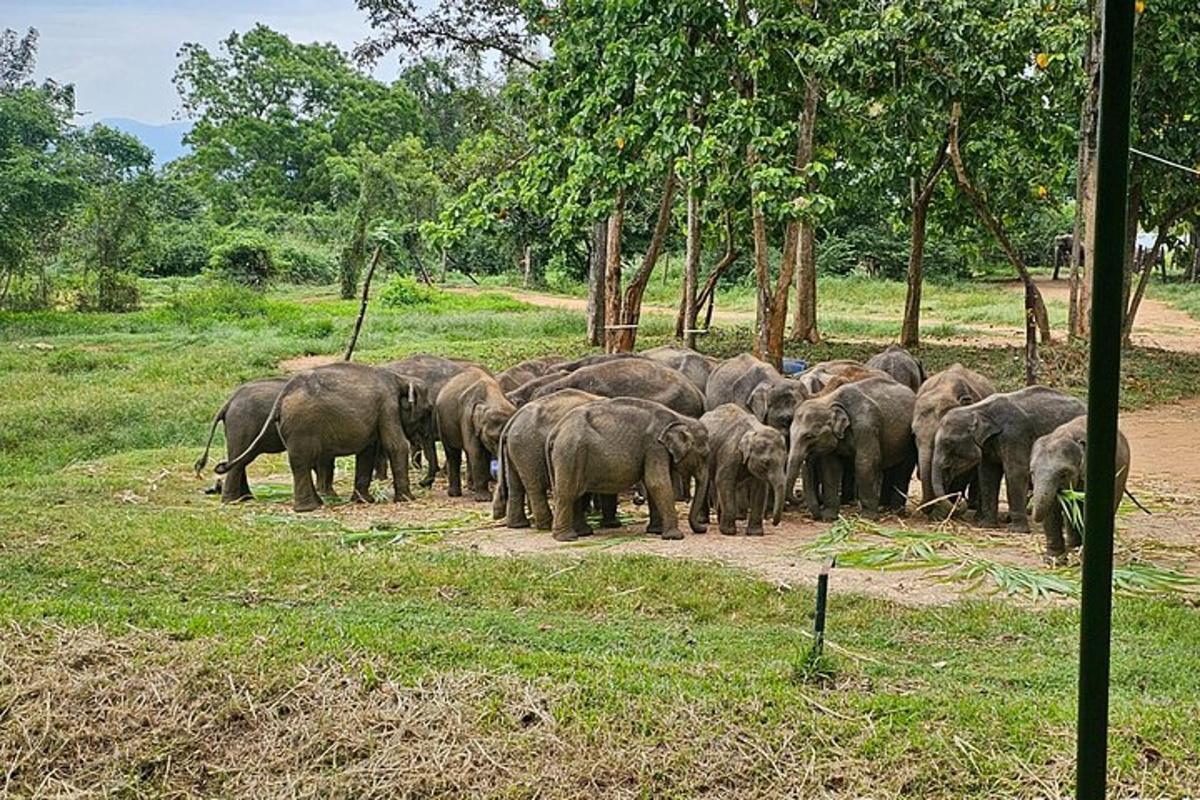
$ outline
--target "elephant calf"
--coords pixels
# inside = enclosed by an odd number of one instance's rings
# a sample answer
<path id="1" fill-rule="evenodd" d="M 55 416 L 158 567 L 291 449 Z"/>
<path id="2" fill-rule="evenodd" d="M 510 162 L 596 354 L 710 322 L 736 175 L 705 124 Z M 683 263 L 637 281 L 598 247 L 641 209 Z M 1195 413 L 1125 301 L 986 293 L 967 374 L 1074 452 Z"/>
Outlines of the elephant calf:
<path id="1" fill-rule="evenodd" d="M 772 521 L 776 526 L 780 523 L 785 497 L 785 465 L 787 450 L 784 437 L 781 432 L 758 421 L 747 411 L 734 404 L 724 404 L 704 414 L 701 420 L 708 432 L 709 444 L 708 470 L 709 500 L 715 495 L 720 533 L 728 535 L 736 535 L 736 520 L 744 499 L 747 510 L 747 535 L 762 535 L 764 518 L 768 497 L 772 498 Z M 707 520 L 707 501 L 703 517 Z"/>
<path id="2" fill-rule="evenodd" d="M 1033 520 L 1042 524 L 1046 545 L 1045 556 L 1050 563 L 1058 564 L 1064 559 L 1067 548 L 1078 548 L 1081 543 L 1081 534 L 1064 514 L 1058 500 L 1060 492 L 1070 489 L 1084 489 L 1087 418 L 1082 415 L 1060 426 L 1050 433 L 1037 439 L 1032 450 L 1030 471 L 1033 485 L 1032 508 Z M 1126 437 L 1118 431 L 1115 485 L 1114 490 L 1114 514 L 1124 494 L 1130 464 L 1130 449 Z"/>
<path id="3" fill-rule="evenodd" d="M 782 432 L 787 435 L 795 409 L 810 396 L 803 384 L 784 377 L 770 365 L 749 354 L 742 354 L 723 362 L 712 371 L 705 389 L 705 409 L 711 411 L 728 402 L 748 409 L 759 421 Z"/>
<path id="4" fill-rule="evenodd" d="M 851 465 L 857 495 L 862 513 L 869 518 L 877 518 L 881 501 L 885 507 L 903 508 L 916 457 L 911 425 L 915 396 L 912 390 L 887 376 L 855 382 L 805 402 L 797 411 L 792 424 L 786 485 L 792 486 L 806 462 L 813 461 L 806 472 L 805 492 L 811 512 L 827 521 L 837 518 L 842 498 L 843 474 L 846 464 Z M 813 484 L 813 477 L 820 481 L 819 488 Z"/>
<path id="5" fill-rule="evenodd" d="M 449 496 L 456 497 L 462 494 L 461 476 L 463 452 L 466 453 L 470 488 L 476 501 L 490 501 L 492 497 L 489 491 L 491 458 L 497 453 L 501 431 L 517 409 L 506 397 L 497 380 L 481 368 L 467 368 L 449 380 L 438 394 L 435 409 L 438 430 L 445 450 L 448 467 Z"/>
<path id="6" fill-rule="evenodd" d="M 922 363 L 913 356 L 904 348 L 899 345 L 891 344 L 883 351 L 871 357 L 865 364 L 866 368 L 879 370 L 888 374 L 895 380 L 907 386 L 915 392 L 919 390 L 927 377 Z"/>
<path id="7" fill-rule="evenodd" d="M 955 362 L 951 367 L 928 378 L 917 392 L 912 427 L 918 450 L 918 473 L 922 490 L 921 504 L 931 515 L 939 511 L 934 501 L 938 496 L 933 488 L 932 469 L 935 437 L 942 420 L 948 412 L 955 408 L 972 405 L 995 393 L 995 386 L 985 377 Z M 964 492 L 971 483 L 974 502 L 978 500 L 978 485 L 976 474 L 972 473 L 948 486 L 951 492 Z"/>
<path id="8" fill-rule="evenodd" d="M 639 398 L 660 403 L 677 412 L 697 419 L 704 413 L 704 397 L 686 377 L 674 369 L 641 357 L 607 358 L 578 368 L 561 378 L 543 386 L 533 393 L 534 398 L 543 397 L 563 389 L 576 389 L 609 398 L 624 397 Z"/>
<path id="9" fill-rule="evenodd" d="M 708 490 L 708 435 L 705 426 L 658 403 L 635 398 L 600 399 L 569 411 L 552 431 L 547 446 L 555 499 L 553 526 L 555 540 L 572 541 L 591 532 L 582 516 L 586 493 L 617 494 L 640 482 L 644 488 L 650 507 L 649 533 L 661 533 L 664 539 L 681 539 L 674 503 L 673 470 L 687 478 L 697 477 L 697 490 L 689 518 L 693 532 L 702 533 L 708 530 L 700 516 Z"/>
<path id="10" fill-rule="evenodd" d="M 1077 399 L 1056 390 L 1041 386 L 1032 386 L 1011 392 L 994 394 L 972 405 L 952 409 L 945 414 L 936 433 L 931 471 L 934 491 L 939 496 L 946 495 L 952 481 L 978 468 L 980 493 L 979 519 L 984 526 L 994 527 L 999 524 L 999 487 L 1002 479 L 1006 482 L 1010 519 L 1009 529 L 1016 532 L 1029 532 L 1026 504 L 1029 489 L 1031 452 L 1035 441 L 1067 422 L 1086 413 L 1086 406 Z"/>

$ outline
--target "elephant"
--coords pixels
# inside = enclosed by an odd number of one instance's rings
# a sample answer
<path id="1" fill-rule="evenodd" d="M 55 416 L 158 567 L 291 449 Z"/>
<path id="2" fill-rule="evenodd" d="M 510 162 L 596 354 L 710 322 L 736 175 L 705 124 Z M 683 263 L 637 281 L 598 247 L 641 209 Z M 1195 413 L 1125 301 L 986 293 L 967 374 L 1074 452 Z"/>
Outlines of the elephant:
<path id="1" fill-rule="evenodd" d="M 764 517 L 769 497 L 772 498 L 772 521 L 776 526 L 780 522 L 785 500 L 785 468 L 787 449 L 783 433 L 758 421 L 748 410 L 729 402 L 705 413 L 701 420 L 708 432 L 709 446 L 708 470 L 709 482 L 709 501 L 715 496 L 720 533 L 728 535 L 736 535 L 736 521 L 743 496 L 747 507 L 747 535 L 762 535 Z M 703 515 L 707 521 L 707 507 Z"/>
<path id="2" fill-rule="evenodd" d="M 288 381 L 289 377 L 269 377 L 248 382 L 237 388 L 214 417 L 204 453 L 193 467 L 198 476 L 208 462 L 208 456 L 218 423 L 224 423 L 226 443 L 227 459 L 232 461 L 236 455 L 247 451 L 269 417 L 274 401 Z M 253 498 L 246 476 L 246 468 L 259 454 L 285 452 L 285 447 L 276 430 L 272 426 L 259 441 L 253 452 L 229 472 L 221 484 L 221 499 L 224 504 Z M 332 483 L 334 466 L 331 460 L 317 465 L 316 472 L 318 493 L 330 496 L 335 494 Z"/>
<path id="3" fill-rule="evenodd" d="M 698 418 L 704 413 L 704 398 L 691 382 L 677 371 L 647 359 L 639 358 L 609 360 L 582 367 L 559 379 L 542 386 L 533 393 L 533 398 L 543 397 L 566 388 L 577 389 L 604 397 L 632 397 L 655 401 L 685 416 Z"/>
<path id="4" fill-rule="evenodd" d="M 907 386 L 915 392 L 919 390 L 927 376 L 922 363 L 914 357 L 904 348 L 896 344 L 891 344 L 883 351 L 871 357 L 865 362 L 865 366 L 870 369 L 876 369 L 886 373 L 899 382 Z"/>
<path id="5" fill-rule="evenodd" d="M 761 361 L 750 354 L 742 354 L 722 362 L 710 375 L 705 394 L 705 407 L 709 412 L 728 402 L 749 410 L 760 422 L 788 434 L 795 410 L 810 395 L 802 384 L 782 376 L 771 365 Z"/>
<path id="6" fill-rule="evenodd" d="M 706 390 L 708 380 L 712 372 L 720 362 L 716 359 L 702 354 L 692 349 L 673 345 L 666 345 L 643 351 L 640 355 L 646 358 L 674 369 L 684 375 L 703 394 Z"/>
<path id="7" fill-rule="evenodd" d="M 663 539 L 681 539 L 674 503 L 673 472 L 697 480 L 697 491 L 688 516 L 693 533 L 706 533 L 707 527 L 701 516 L 708 492 L 708 431 L 699 420 L 676 412 L 660 403 L 638 398 L 620 397 L 597 400 L 569 411 L 549 435 L 546 447 L 554 494 L 553 537 L 559 541 L 572 541 L 591 532 L 582 514 L 586 493 L 615 494 L 641 482 L 650 506 L 648 533 L 661 533 Z"/>
<path id="8" fill-rule="evenodd" d="M 448 467 L 449 497 L 462 496 L 461 472 L 463 451 L 466 453 L 470 488 L 476 501 L 488 501 L 493 499 L 489 490 L 491 458 L 497 453 L 501 430 L 517 409 L 505 396 L 496 378 L 480 368 L 467 368 L 449 380 L 440 391 L 435 404 L 436 424 L 445 450 Z"/>
<path id="9" fill-rule="evenodd" d="M 817 396 L 823 392 L 832 391 L 840 386 L 869 378 L 891 377 L 888 373 L 868 367 L 860 362 L 847 359 L 842 359 L 818 363 L 792 379 L 801 384 L 811 396 Z"/>
<path id="10" fill-rule="evenodd" d="M 493 518 L 503 518 L 508 528 L 523 528 L 531 526 L 524 507 L 527 498 L 532 513 L 534 526 L 540 530 L 550 530 L 552 523 L 552 513 L 547 496 L 550 482 L 549 469 L 546 459 L 546 441 L 553 428 L 571 410 L 599 399 L 596 395 L 572 389 L 566 389 L 523 405 L 512 416 L 502 431 L 497 456 L 499 463 L 496 489 L 493 498 Z"/>
<path id="11" fill-rule="evenodd" d="M 935 495 L 945 496 L 952 480 L 978 468 L 980 495 L 979 522 L 986 527 L 998 527 L 999 485 L 1003 477 L 1007 487 L 1010 520 L 1009 531 L 1029 532 L 1026 503 L 1029 486 L 1031 452 L 1035 441 L 1061 425 L 1086 413 L 1086 407 L 1080 400 L 1053 389 L 1037 385 L 1010 392 L 994 394 L 974 404 L 951 409 L 944 415 L 935 437 L 931 474 Z"/>
<path id="12" fill-rule="evenodd" d="M 1064 561 L 1067 548 L 1078 548 L 1081 543 L 1081 534 L 1064 514 L 1058 501 L 1059 493 L 1068 489 L 1085 489 L 1085 460 L 1087 436 L 1087 416 L 1075 418 L 1036 440 L 1032 449 L 1030 469 L 1033 487 L 1031 504 L 1033 520 L 1042 525 L 1046 546 L 1045 557 L 1052 564 L 1060 564 Z M 1130 465 L 1130 447 L 1124 434 L 1118 432 L 1114 497 L 1114 514 L 1124 494 Z"/>
<path id="13" fill-rule="evenodd" d="M 383 367 L 401 375 L 419 379 L 425 382 L 427 395 L 431 405 L 435 403 L 438 395 L 446 383 L 465 369 L 472 367 L 484 369 L 481 365 L 462 359 L 454 359 L 428 354 L 417 354 L 401 360 L 385 363 Z M 427 471 L 420 483 L 424 488 L 432 485 L 438 470 L 436 444 L 438 433 L 435 422 L 431 413 L 429 430 L 420 439 L 421 451 L 425 458 Z M 381 459 L 377 466 L 376 478 L 386 478 L 386 461 Z"/>
<path id="14" fill-rule="evenodd" d="M 562 356 L 552 355 L 539 358 L 528 359 L 508 368 L 496 376 L 501 387 L 506 393 L 510 393 L 529 381 L 543 376 L 556 369 L 558 365 L 565 360 Z"/>
<path id="15" fill-rule="evenodd" d="M 880 506 L 903 509 L 916 457 L 916 449 L 911 430 L 915 394 L 908 387 L 888 378 L 871 378 L 845 385 L 801 405 L 792 422 L 786 481 L 791 487 L 807 461 L 811 465 L 805 483 L 805 493 L 811 513 L 827 522 L 837 517 L 842 500 L 843 472 L 848 464 L 853 469 L 855 490 L 862 514 L 870 518 L 878 518 Z M 819 477 L 819 486 L 813 484 L 813 476 Z"/>
<path id="16" fill-rule="evenodd" d="M 918 473 L 922 489 L 921 504 L 932 515 L 945 503 L 934 503 L 937 496 L 933 488 L 932 469 L 935 436 L 942 419 L 951 409 L 974 404 L 995 393 L 995 386 L 985 377 L 956 362 L 945 370 L 928 378 L 917 392 L 912 425 L 918 451 Z M 968 482 L 974 485 L 973 495 L 977 501 L 978 483 L 972 474 L 967 480 L 954 483 L 949 487 L 952 492 L 963 492 Z"/>
<path id="17" fill-rule="evenodd" d="M 535 392 L 542 387 L 570 374 L 564 370 L 554 369 L 539 377 L 535 377 L 513 390 L 507 392 L 506 397 L 518 408 L 529 402 Z"/>
<path id="18" fill-rule="evenodd" d="M 392 466 L 395 503 L 412 498 L 408 478 L 409 442 L 401 419 L 412 416 L 414 385 L 392 371 L 361 364 L 344 362 L 321 366 L 295 374 L 280 390 L 256 439 L 237 458 L 216 465 L 218 475 L 244 467 L 274 428 L 285 446 L 293 476 L 293 509 L 298 512 L 314 511 L 322 502 L 313 485 L 311 471 L 339 456 L 356 455 L 354 499 L 371 503 L 370 484 L 377 451 L 382 450 Z"/>
<path id="19" fill-rule="evenodd" d="M 568 372 L 574 372 L 582 368 L 610 362 L 631 359 L 646 360 L 643 355 L 631 352 L 615 352 L 613 353 L 593 353 L 568 361 L 557 364 L 556 368 Z"/>

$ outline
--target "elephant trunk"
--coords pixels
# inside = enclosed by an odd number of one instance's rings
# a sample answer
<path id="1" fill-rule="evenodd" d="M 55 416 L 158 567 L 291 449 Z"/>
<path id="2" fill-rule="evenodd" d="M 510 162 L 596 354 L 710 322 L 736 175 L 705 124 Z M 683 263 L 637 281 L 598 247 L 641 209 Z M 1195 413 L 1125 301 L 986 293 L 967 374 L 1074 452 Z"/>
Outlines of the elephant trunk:
<path id="1" fill-rule="evenodd" d="M 706 465 L 702 463 L 700 467 L 694 472 L 697 484 L 689 510 L 689 524 L 692 531 L 698 534 L 706 533 L 708 529 L 708 521 L 707 516 L 708 508 L 709 472 Z"/>
<path id="2" fill-rule="evenodd" d="M 932 465 L 931 474 L 932 486 L 935 497 L 943 497 L 950 493 L 947 490 L 947 483 L 949 476 L 945 475 L 945 470 L 941 464 L 935 458 Z"/>
<path id="3" fill-rule="evenodd" d="M 790 492 L 795 485 L 807 456 L 806 449 L 793 440 L 793 443 L 788 455 L 786 475 L 785 476 L 785 489 Z"/>
<path id="4" fill-rule="evenodd" d="M 770 483 L 773 488 L 774 498 L 772 513 L 772 524 L 776 525 L 780 524 L 786 500 L 786 492 L 789 485 L 786 480 L 786 474 L 781 466 L 771 477 Z"/>
<path id="5" fill-rule="evenodd" d="M 936 498 L 941 496 L 941 492 L 936 492 L 932 476 L 933 452 L 932 443 L 919 443 L 918 452 L 918 473 L 922 491 L 922 504 L 929 504 Z"/>
<path id="6" fill-rule="evenodd" d="M 1051 516 L 1060 491 L 1064 487 L 1070 485 L 1060 476 L 1052 473 L 1038 474 L 1033 475 L 1032 517 L 1035 522 L 1042 522 Z"/>

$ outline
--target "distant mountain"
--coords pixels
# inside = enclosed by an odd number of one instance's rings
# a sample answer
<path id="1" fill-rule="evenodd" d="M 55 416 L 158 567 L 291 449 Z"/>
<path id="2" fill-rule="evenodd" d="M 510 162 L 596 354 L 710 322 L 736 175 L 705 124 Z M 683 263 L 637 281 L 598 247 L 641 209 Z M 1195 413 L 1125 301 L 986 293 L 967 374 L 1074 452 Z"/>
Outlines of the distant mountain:
<path id="1" fill-rule="evenodd" d="M 100 123 L 135 136 L 155 153 L 155 166 L 158 167 L 190 152 L 189 148 L 182 143 L 183 136 L 190 131 L 192 125 L 188 122 L 175 122 L 163 124 L 149 124 L 126 118 L 107 118 L 99 120 Z"/>

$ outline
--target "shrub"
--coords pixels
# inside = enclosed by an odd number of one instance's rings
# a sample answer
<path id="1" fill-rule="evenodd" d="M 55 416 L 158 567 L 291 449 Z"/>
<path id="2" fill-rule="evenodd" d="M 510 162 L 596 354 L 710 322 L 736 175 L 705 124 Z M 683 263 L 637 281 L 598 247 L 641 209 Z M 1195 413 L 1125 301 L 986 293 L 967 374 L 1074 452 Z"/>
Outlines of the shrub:
<path id="1" fill-rule="evenodd" d="M 263 289 L 275 275 L 277 258 L 274 247 L 268 238 L 259 232 L 239 230 L 232 232 L 225 241 L 213 248 L 209 263 L 209 267 L 216 275 L 239 284 L 257 289 Z"/>
<path id="2" fill-rule="evenodd" d="M 64 294 L 68 305 L 81 312 L 126 312 L 136 310 L 140 304 L 140 293 L 136 276 L 126 272 L 91 272 L 69 285 Z"/>
<path id="3" fill-rule="evenodd" d="M 392 278 L 386 285 L 380 295 L 379 300 L 382 305 L 393 308 L 406 308 L 435 305 L 444 297 L 445 293 L 441 291 L 417 282 L 413 277 L 399 275 Z"/>
<path id="4" fill-rule="evenodd" d="M 257 292 L 249 288 L 225 282 L 212 282 L 192 290 L 181 292 L 169 298 L 166 303 L 166 314 L 183 323 L 219 320 L 225 321 L 267 316 L 268 308 L 266 300 Z"/>
<path id="5" fill-rule="evenodd" d="M 278 246 L 278 260 L 279 272 L 283 280 L 291 283 L 304 284 L 328 284 L 335 281 L 338 273 L 336 257 L 329 248 L 316 244 L 299 240 L 286 240 Z"/>
<path id="6" fill-rule="evenodd" d="M 219 237 L 218 231 L 210 224 L 175 221 L 162 225 L 158 231 L 150 259 L 149 273 L 157 277 L 190 276 L 199 274 L 210 262 L 215 243 Z"/>

